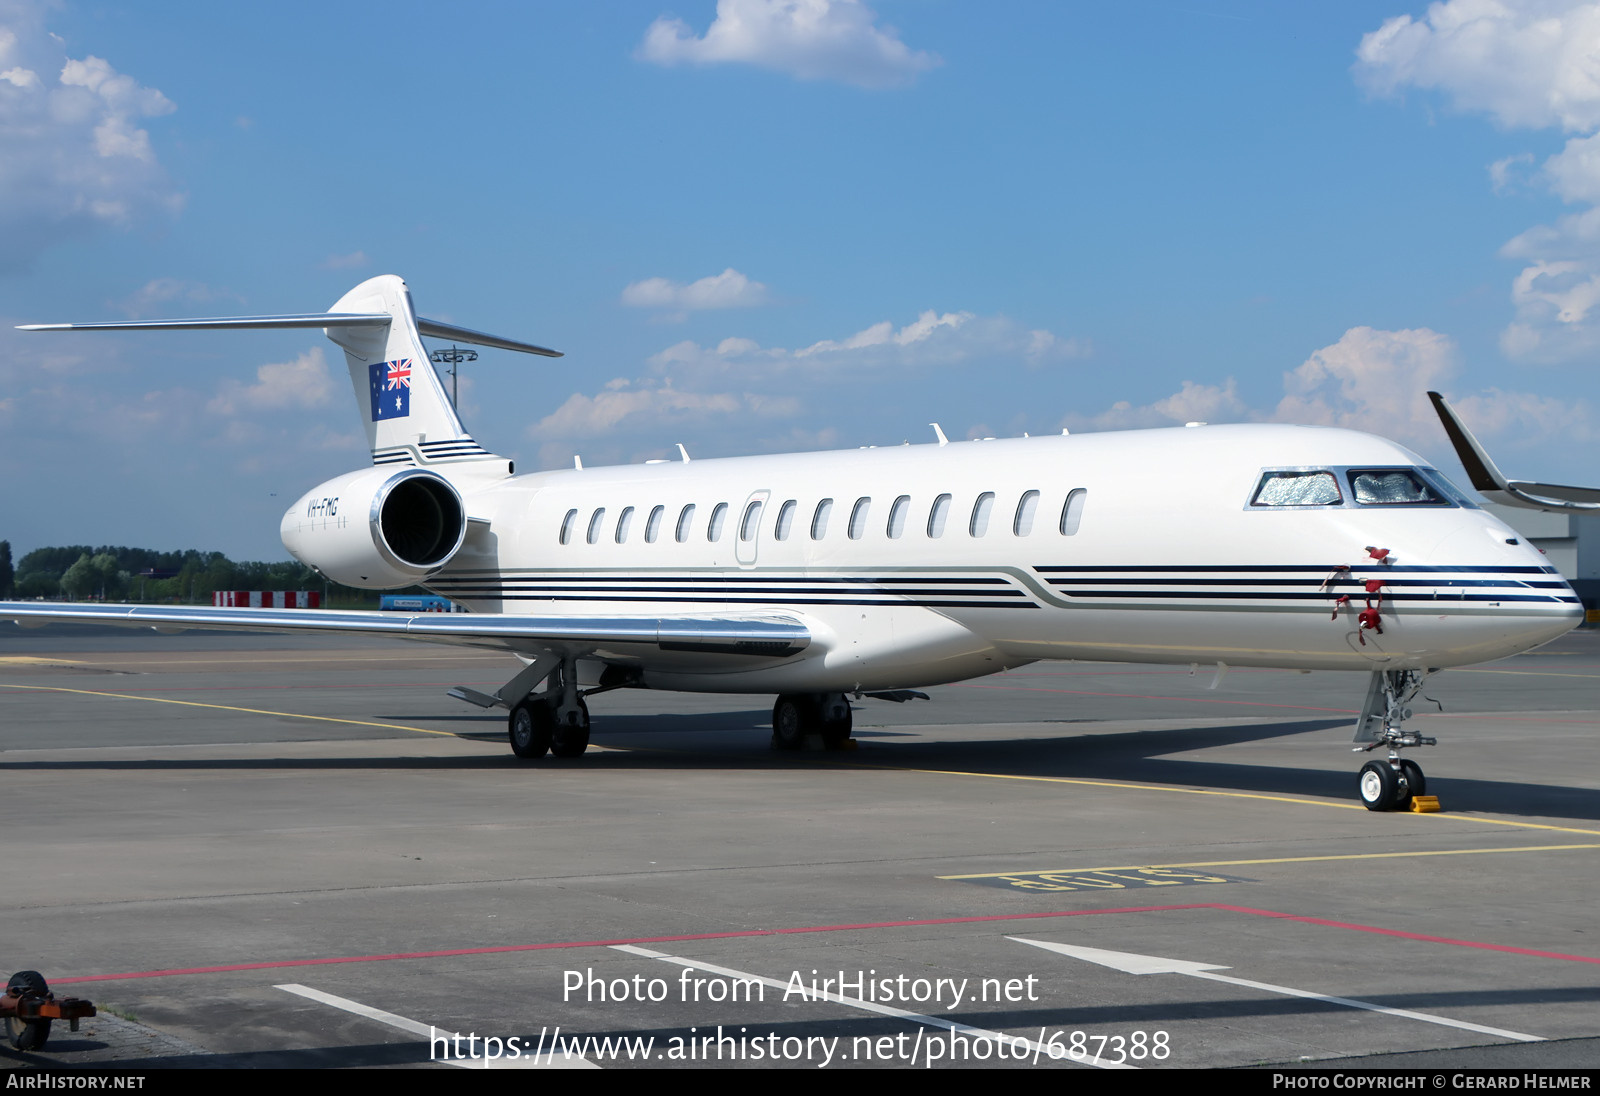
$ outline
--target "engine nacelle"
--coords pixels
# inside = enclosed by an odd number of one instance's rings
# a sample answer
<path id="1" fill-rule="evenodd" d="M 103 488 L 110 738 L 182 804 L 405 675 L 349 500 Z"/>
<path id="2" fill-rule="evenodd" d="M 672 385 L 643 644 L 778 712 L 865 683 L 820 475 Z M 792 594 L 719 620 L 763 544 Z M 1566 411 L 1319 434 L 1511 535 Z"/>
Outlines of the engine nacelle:
<path id="1" fill-rule="evenodd" d="M 285 513 L 280 529 L 283 544 L 294 557 L 335 582 L 360 588 L 385 589 L 412 585 L 445 566 L 463 544 L 467 526 L 466 510 L 458 491 L 439 474 L 416 468 L 400 471 L 378 466 L 331 479 L 310 491 Z"/>

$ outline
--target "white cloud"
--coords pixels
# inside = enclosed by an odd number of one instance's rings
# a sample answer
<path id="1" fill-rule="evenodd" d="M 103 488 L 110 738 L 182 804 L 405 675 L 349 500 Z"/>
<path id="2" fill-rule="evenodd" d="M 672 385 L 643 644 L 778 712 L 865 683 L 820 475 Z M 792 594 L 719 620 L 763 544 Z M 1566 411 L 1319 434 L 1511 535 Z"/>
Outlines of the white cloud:
<path id="1" fill-rule="evenodd" d="M 1374 94 L 1394 94 L 1406 86 L 1437 89 L 1450 95 L 1460 110 L 1489 113 L 1503 126 L 1541 128 L 1556 126 L 1568 131 L 1589 131 L 1600 127 L 1600 4 L 1554 0 L 1449 0 L 1431 5 L 1421 21 L 1405 15 L 1387 20 L 1379 29 L 1364 36 L 1357 51 L 1356 76 Z"/>
<path id="2" fill-rule="evenodd" d="M 674 282 L 662 277 L 649 278 L 629 285 L 622 292 L 622 303 L 632 307 L 651 308 L 676 313 L 678 318 L 688 311 L 710 310 L 758 306 L 769 301 L 768 287 L 729 267 L 719 274 L 705 277 L 688 284 Z"/>
<path id="3" fill-rule="evenodd" d="M 716 17 L 702 38 L 680 19 L 660 16 L 649 28 L 636 56 L 661 65 L 745 63 L 810 80 L 831 80 L 868 88 L 904 85 L 942 62 L 935 54 L 909 49 L 892 29 L 876 26 L 874 13 L 858 0 L 718 0 Z"/>
<path id="4" fill-rule="evenodd" d="M 334 270 L 353 269 L 367 266 L 371 261 L 362 249 L 343 255 L 333 254 L 324 259 L 320 265 L 321 269 Z"/>
<path id="5" fill-rule="evenodd" d="M 233 379 L 223 380 L 217 395 L 207 404 L 207 411 L 213 415 L 234 416 L 257 411 L 315 410 L 327 406 L 334 397 L 336 388 L 321 347 L 315 347 L 290 362 L 265 364 L 257 368 L 257 382 L 250 386 Z"/>
<path id="6" fill-rule="evenodd" d="M 221 300 L 241 302 L 242 298 L 232 291 L 213 288 L 202 283 L 172 278 L 159 278 L 150 281 L 133 294 L 114 306 L 131 318 L 142 318 L 150 315 L 173 302 L 200 304 Z"/>
<path id="7" fill-rule="evenodd" d="M 1302 365 L 1284 376 L 1285 395 L 1270 417 L 1275 421 L 1348 427 L 1395 438 L 1412 438 L 1437 431 L 1437 422 L 1425 392 L 1441 387 L 1457 370 L 1457 351 L 1449 337 L 1425 328 L 1395 331 L 1359 327 L 1348 330 L 1337 343 L 1314 352 Z"/>
<path id="8" fill-rule="evenodd" d="M 176 212 L 183 199 L 160 165 L 141 120 L 170 113 L 176 107 L 161 92 L 119 73 L 103 57 L 68 58 L 61 40 L 44 31 L 38 6 L 24 2 L 7 4 L 0 15 L 0 271 L 24 270 L 41 251 L 59 240 L 99 225 L 127 226 L 153 215 Z"/>
<path id="9" fill-rule="evenodd" d="M 728 338 L 710 348 L 686 339 L 649 358 L 649 364 L 658 374 L 708 377 L 726 373 L 757 374 L 771 378 L 802 368 L 808 377 L 844 375 L 1011 360 L 1037 366 L 1085 357 L 1092 352 L 1087 340 L 1065 339 L 1044 330 L 1029 330 L 1002 316 L 979 317 L 969 312 L 938 312 L 927 309 L 913 321 L 897 329 L 891 321 L 881 321 L 841 339 L 825 339 L 797 349 L 766 348 L 747 338 Z"/>
<path id="10" fill-rule="evenodd" d="M 1033 387 L 1062 383 L 1037 371 L 1072 364 L 1090 352 L 1087 342 L 1024 326 L 1002 316 L 979 316 L 969 312 L 927 310 L 904 324 L 880 321 L 847 335 L 810 341 L 793 348 L 765 346 L 748 337 L 730 336 L 715 342 L 679 341 L 647 359 L 648 374 L 641 379 L 614 378 L 590 393 L 576 393 L 525 433 L 541 443 L 539 459 L 545 467 L 570 465 L 575 448 L 589 465 L 673 455 L 672 442 L 702 440 L 716 454 L 791 451 L 862 442 L 898 441 L 911 432 L 920 436 L 932 405 L 972 418 L 970 394 L 953 408 L 937 390 L 954 383 L 982 396 L 1015 389 L 1000 377 Z M 953 431 L 966 428 L 952 419 L 945 424 Z"/>
<path id="11" fill-rule="evenodd" d="M 1394 331 L 1358 327 L 1347 330 L 1337 342 L 1313 352 L 1302 365 L 1282 375 L 1284 395 L 1272 409 L 1248 407 L 1239 397 L 1233 377 L 1219 387 L 1186 381 L 1179 392 L 1144 406 L 1121 401 L 1099 415 L 1067 417 L 1062 424 L 1074 429 L 1121 429 L 1169 426 L 1188 421 L 1262 421 L 1342 427 L 1371 433 L 1423 448 L 1438 449 L 1443 437 L 1427 391 L 1446 390 L 1458 371 L 1458 354 L 1452 339 L 1426 328 Z M 1452 397 L 1451 402 L 1478 434 L 1488 437 L 1520 430 L 1522 439 L 1547 439 L 1555 435 L 1571 441 L 1590 441 L 1594 435 L 1590 410 L 1582 401 L 1561 400 L 1528 393 L 1491 389 Z"/>
<path id="12" fill-rule="evenodd" d="M 1494 161 L 1488 168 L 1492 188 L 1497 195 L 1509 194 L 1522 183 L 1527 169 L 1526 165 L 1531 165 L 1534 159 L 1531 153 L 1523 152 Z"/>
<path id="13" fill-rule="evenodd" d="M 799 409 L 795 399 L 766 396 L 751 393 L 679 391 L 669 383 L 631 382 L 619 378 L 607 384 L 606 390 L 591 396 L 575 393 L 555 411 L 527 429 L 528 436 L 541 439 L 584 438 L 604 434 L 631 423 L 646 422 L 656 425 L 698 421 L 722 415 L 744 412 L 770 417 L 791 415 Z"/>
<path id="14" fill-rule="evenodd" d="M 793 417 L 801 410 L 797 398 L 748 392 L 699 392 L 674 389 L 671 382 L 629 381 L 620 377 L 607 383 L 604 390 L 592 396 L 574 392 L 559 408 L 526 429 L 527 437 L 541 441 L 540 460 L 546 468 L 569 463 L 575 447 L 588 452 L 590 463 L 613 463 L 666 455 L 651 448 L 642 453 L 635 451 L 640 435 L 647 435 L 659 445 L 663 429 L 681 430 L 689 441 L 732 424 L 746 429 L 752 419 L 773 420 Z"/>
<path id="15" fill-rule="evenodd" d="M 1600 3 L 1554 0 L 1449 0 L 1431 5 L 1424 18 L 1396 17 L 1362 39 L 1355 71 L 1358 80 L 1374 93 L 1393 94 L 1408 86 L 1438 90 L 1449 96 L 1460 110 L 1487 113 L 1504 127 L 1556 128 L 1576 135 L 1542 164 L 1537 177 L 1563 200 L 1593 207 L 1600 203 Z M 1568 360 L 1600 348 L 1600 226 L 1592 209 L 1524 232 L 1503 246 L 1502 256 L 1527 262 L 1511 288 L 1516 317 L 1501 335 L 1501 347 L 1511 357 L 1550 361 Z M 1496 194 L 1512 189 L 1534 157 L 1526 152 L 1499 159 L 1488 168 Z"/>
<path id="16" fill-rule="evenodd" d="M 1119 401 L 1106 411 L 1090 416 L 1075 413 L 1065 417 L 1060 424 L 1074 430 L 1110 430 L 1164 427 L 1190 422 L 1222 422 L 1256 417 L 1238 396 L 1236 380 L 1230 377 L 1220 386 L 1198 384 L 1186 379 L 1178 392 L 1150 404 L 1136 407 L 1129 401 Z"/>

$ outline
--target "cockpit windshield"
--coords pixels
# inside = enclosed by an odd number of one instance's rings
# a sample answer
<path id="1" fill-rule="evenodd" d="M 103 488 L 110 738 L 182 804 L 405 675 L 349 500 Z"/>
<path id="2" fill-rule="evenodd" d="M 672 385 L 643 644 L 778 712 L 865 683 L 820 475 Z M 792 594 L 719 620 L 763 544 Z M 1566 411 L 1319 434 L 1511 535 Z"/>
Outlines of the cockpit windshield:
<path id="1" fill-rule="evenodd" d="M 1263 469 L 1246 509 L 1337 508 L 1380 506 L 1385 507 L 1475 507 L 1464 494 L 1434 469 L 1415 467 L 1359 467 L 1338 466 L 1329 468 L 1288 467 Z"/>
<path id="2" fill-rule="evenodd" d="M 1348 474 L 1353 496 L 1358 505 L 1449 505 L 1448 500 L 1418 474 L 1410 470 L 1392 469 L 1369 470 L 1351 469 Z"/>
<path id="3" fill-rule="evenodd" d="M 1280 471 L 1265 473 L 1251 502 L 1251 506 L 1338 506 L 1342 500 L 1336 479 L 1330 471 Z"/>

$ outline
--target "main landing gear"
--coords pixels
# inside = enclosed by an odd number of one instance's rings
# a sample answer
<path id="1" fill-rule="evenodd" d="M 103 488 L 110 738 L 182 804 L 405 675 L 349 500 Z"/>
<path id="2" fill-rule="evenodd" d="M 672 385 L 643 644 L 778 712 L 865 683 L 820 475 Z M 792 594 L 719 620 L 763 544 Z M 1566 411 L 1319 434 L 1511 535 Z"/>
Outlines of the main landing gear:
<path id="1" fill-rule="evenodd" d="M 536 693 L 530 692 L 511 706 L 508 721 L 508 738 L 513 753 L 521 760 L 538 760 L 548 753 L 557 758 L 577 758 L 587 750 L 590 733 L 590 715 L 582 693 L 578 690 L 575 659 L 562 659 L 544 680 L 545 689 Z M 533 663 L 525 673 L 541 668 L 539 663 Z"/>
<path id="2" fill-rule="evenodd" d="M 482 708 L 503 707 L 509 710 L 507 730 L 510 747 L 518 758 L 535 761 L 548 753 L 558 758 L 577 758 L 587 750 L 590 732 L 590 719 L 585 696 L 638 684 L 637 673 L 611 666 L 602 674 L 598 687 L 579 690 L 575 658 L 545 654 L 531 660 L 520 673 L 492 695 L 462 686 L 451 689 L 449 695 Z"/>
<path id="3" fill-rule="evenodd" d="M 576 710 L 568 712 L 565 721 L 557 703 L 547 699 L 528 698 L 513 707 L 508 718 L 508 737 L 513 753 L 521 759 L 534 760 L 544 757 L 547 752 L 558 758 L 580 757 L 586 750 L 589 741 L 590 719 L 586 704 L 581 697 L 576 701 Z"/>
<path id="4" fill-rule="evenodd" d="M 826 749 L 841 749 L 850 738 L 853 725 L 852 710 L 848 698 L 842 693 L 818 694 L 785 694 L 778 697 L 773 710 L 772 748 L 780 750 L 798 750 L 804 748 L 806 736 L 818 735 Z"/>
<path id="5" fill-rule="evenodd" d="M 1358 778 L 1358 791 L 1363 804 L 1371 811 L 1407 810 L 1411 808 L 1413 800 L 1426 794 L 1426 780 L 1421 768 L 1415 762 L 1400 757 L 1400 749 L 1436 744 L 1438 739 L 1402 729 L 1401 723 L 1412 717 L 1411 703 L 1418 695 L 1426 675 L 1424 671 L 1373 671 L 1366 699 L 1355 729 L 1355 752 L 1368 752 L 1385 746 L 1388 759 L 1368 761 L 1361 769 Z"/>

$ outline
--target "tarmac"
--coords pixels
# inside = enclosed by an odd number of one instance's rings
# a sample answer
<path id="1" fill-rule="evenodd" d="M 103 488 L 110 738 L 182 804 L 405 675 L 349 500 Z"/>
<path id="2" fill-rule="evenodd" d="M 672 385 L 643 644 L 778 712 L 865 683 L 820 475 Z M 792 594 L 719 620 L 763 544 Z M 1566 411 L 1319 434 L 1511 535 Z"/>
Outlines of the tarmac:
<path id="1" fill-rule="evenodd" d="M 520 762 L 507 749 L 504 712 L 477 710 L 444 695 L 457 684 L 492 692 L 518 669 L 506 656 L 401 642 L 0 625 L 0 772 L 5 820 L 0 973 L 30 969 L 101 1011 L 74 1033 L 60 1022 L 40 1052 L 0 1049 L 0 1068 L 392 1067 L 397 1068 L 955 1068 L 1392 1067 L 1421 1069 L 1600 1068 L 1600 632 L 1579 631 L 1536 653 L 1431 678 L 1413 724 L 1441 744 L 1416 751 L 1440 813 L 1370 813 L 1358 802 L 1350 731 L 1366 684 L 1361 675 L 1152 666 L 1056 662 L 930 691 L 930 701 L 856 703 L 854 750 L 781 753 L 769 749 L 771 697 L 696 696 L 625 690 L 593 697 L 593 744 L 582 759 Z"/>

